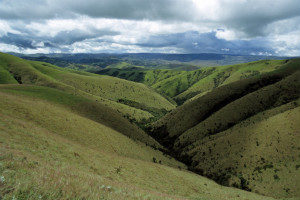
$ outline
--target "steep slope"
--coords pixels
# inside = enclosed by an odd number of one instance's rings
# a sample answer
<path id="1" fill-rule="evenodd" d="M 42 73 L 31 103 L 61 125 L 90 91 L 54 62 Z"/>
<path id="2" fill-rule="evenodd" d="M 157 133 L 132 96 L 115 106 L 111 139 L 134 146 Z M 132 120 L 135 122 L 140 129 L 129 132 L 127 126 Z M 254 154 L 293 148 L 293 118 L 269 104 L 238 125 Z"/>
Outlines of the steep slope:
<path id="1" fill-rule="evenodd" d="M 118 77 L 124 79 L 143 83 L 153 88 L 160 93 L 172 98 L 180 105 L 187 100 L 196 96 L 200 96 L 218 87 L 240 80 L 273 71 L 279 68 L 287 62 L 299 62 L 295 60 L 264 60 L 262 61 L 257 61 L 249 63 L 217 67 L 209 67 L 191 71 L 167 70 L 149 70 L 140 68 L 106 69 L 96 72 L 97 73 Z"/>
<path id="2" fill-rule="evenodd" d="M 142 84 L 132 82 L 116 78 L 105 76 L 101 76 L 89 73 L 76 71 L 72 70 L 64 69 L 45 63 L 24 60 L 10 55 L 1 53 L 0 56 L 1 65 L 0 66 L 2 73 L 9 73 L 12 75 L 4 77 L 13 77 L 21 84 L 33 84 L 56 88 L 71 93 L 89 97 L 101 102 L 131 118 L 137 121 L 153 117 L 152 110 L 158 110 L 162 112 L 165 112 L 174 108 L 175 106 L 152 89 Z M 2 80 L 1 83 L 6 83 L 7 81 Z M 12 84 L 13 79 L 9 80 Z M 138 108 L 134 107 L 139 104 Z"/>
<path id="3" fill-rule="evenodd" d="M 300 192 L 296 189 L 299 185 L 287 179 L 300 180 L 297 164 L 299 160 L 300 146 L 294 141 L 299 136 L 300 124 L 295 122 L 299 119 L 299 101 L 295 101 L 300 97 L 299 63 L 290 61 L 273 72 L 231 83 L 217 88 L 200 97 L 186 103 L 170 113 L 154 124 L 153 129 L 149 130 L 155 138 L 171 150 L 173 154 L 190 166 L 190 169 L 215 180 L 224 185 L 233 186 L 263 194 L 276 197 L 300 197 Z M 274 186 L 269 184 L 279 184 Z"/>
<path id="4" fill-rule="evenodd" d="M 0 54 L 0 83 L 6 83 L 0 87 L 0 198 L 11 199 L 175 199 L 274 199 L 232 188 L 223 187 L 207 179 L 184 170 L 186 166 L 156 149 L 164 149 L 161 145 L 123 117 L 125 115 L 131 119 L 145 119 L 162 114 L 175 106 L 146 86 L 115 78 L 59 68 L 50 64 L 23 60 L 6 54 Z M 228 78 L 217 82 L 216 89 L 205 93 L 175 110 L 156 123 L 150 133 L 172 151 L 173 155 L 185 162 L 190 169 L 225 185 L 253 191 L 257 193 L 278 198 L 299 197 L 298 184 L 299 153 L 300 147 L 296 142 L 299 135 L 299 88 L 299 63 L 295 61 L 285 61 L 279 65 L 268 69 L 261 66 L 260 72 L 273 72 L 263 74 L 251 73 L 251 78 L 233 78 L 222 86 Z M 148 74 L 147 81 L 159 86 L 163 91 L 169 89 L 168 95 L 174 95 L 217 72 L 217 68 L 206 68 L 191 75 L 177 71 L 155 70 Z"/>
<path id="5" fill-rule="evenodd" d="M 169 110 L 175 107 L 160 95 L 145 85 L 124 80 L 107 76 L 101 76 L 83 72 L 76 72 L 72 71 L 71 73 L 66 72 L 64 73 L 63 69 L 47 64 L 42 64 L 48 68 L 46 68 L 41 65 L 41 63 L 32 63 L 33 67 L 38 70 L 54 79 L 83 91 L 87 92 L 91 94 L 105 98 L 113 101 L 117 101 L 120 99 L 125 99 L 130 101 L 134 101 L 147 107 L 152 107 L 158 109 L 164 109 Z"/>
<path id="6" fill-rule="evenodd" d="M 168 129 L 169 136 L 173 137 L 179 136 L 180 134 L 196 125 L 215 112 L 226 105 L 238 99 L 259 89 L 277 82 L 290 75 L 296 71 L 299 67 L 299 63 L 291 62 L 282 67 L 275 72 L 259 76 L 246 79 L 236 82 L 217 88 L 214 90 L 201 97 L 189 102 L 183 106 L 181 106 L 164 117 L 155 124 L 156 127 L 164 127 Z M 267 102 L 265 106 L 269 105 Z M 295 74 L 294 77 L 298 77 Z M 277 91 L 281 91 L 280 89 Z"/>
<path id="7" fill-rule="evenodd" d="M 299 155 L 300 144 L 299 146 L 300 127 L 299 123 L 300 119 L 300 100 L 293 102 L 278 108 L 272 109 L 256 115 L 231 128 L 209 137 L 205 137 L 200 141 L 198 140 L 189 147 L 185 148 L 186 154 L 191 156 L 192 163 L 191 166 L 194 170 L 224 185 L 228 185 L 245 189 L 261 194 L 278 198 L 287 197 L 295 197 L 299 198 L 300 177 L 299 172 Z"/>
<path id="8" fill-rule="evenodd" d="M 135 142 L 120 133 L 101 123 L 90 119 L 76 110 L 76 103 L 81 102 L 81 98 L 52 89 L 47 89 L 43 87 L 12 85 L 2 85 L 0 89 L 0 187 L 0 197 L 4 199 L 200 199 L 273 199 L 240 190 L 220 186 L 212 181 L 184 170 L 184 165 L 141 143 Z"/>
<path id="9" fill-rule="evenodd" d="M 153 70 L 131 67 L 132 68 L 116 69 L 118 68 L 104 69 L 94 73 L 107 75 L 117 77 L 128 80 L 143 83 L 153 88 L 160 93 L 165 95 L 169 97 L 173 97 L 181 93 L 186 90 L 194 84 L 200 80 L 211 74 L 216 68 L 203 68 L 198 70 L 192 71 L 173 70 L 159 69 Z"/>
<path id="10" fill-rule="evenodd" d="M 56 89 L 41 86 L 27 85 L 13 85 L 0 85 L 0 91 L 12 94 L 19 95 L 20 98 L 25 97 L 32 97 L 36 100 L 43 99 L 54 103 L 63 105 L 65 109 L 67 108 L 71 111 L 81 116 L 102 124 L 123 134 L 129 137 L 134 140 L 137 140 L 149 145 L 159 148 L 162 147 L 154 139 L 150 137 L 135 125 L 131 123 L 123 117 L 116 111 L 99 103 L 83 97 L 70 94 L 61 91 Z"/>
<path id="11" fill-rule="evenodd" d="M 276 70 L 288 62 L 296 63 L 297 64 L 300 60 L 263 60 L 261 61 L 257 61 L 243 64 L 231 65 L 227 66 L 217 67 L 215 71 L 208 76 L 205 77 L 190 87 L 186 90 L 175 97 L 174 96 L 174 100 L 180 104 L 193 97 L 197 95 L 201 96 L 201 95 L 218 87 L 241 80 L 247 78 L 255 76 Z"/>

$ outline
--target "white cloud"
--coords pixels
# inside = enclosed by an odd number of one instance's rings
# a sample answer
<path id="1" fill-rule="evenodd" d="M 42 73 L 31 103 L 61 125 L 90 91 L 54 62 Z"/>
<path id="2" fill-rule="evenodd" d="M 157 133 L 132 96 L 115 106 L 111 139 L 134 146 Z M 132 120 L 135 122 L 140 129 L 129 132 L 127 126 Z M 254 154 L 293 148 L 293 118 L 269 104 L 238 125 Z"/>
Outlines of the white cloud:
<path id="1" fill-rule="evenodd" d="M 71 31 L 75 29 L 79 29 L 84 30 L 86 29 L 86 24 L 80 18 L 75 20 L 69 19 L 55 19 L 43 21 L 35 21 L 24 25 L 25 29 L 36 33 L 37 36 L 48 36 L 52 37 L 56 36 L 59 32 L 66 31 Z"/>
<path id="2" fill-rule="evenodd" d="M 299 31 L 300 33 L 300 16 L 299 16 L 291 18 L 277 21 L 276 21 L 267 25 L 264 30 L 268 35 L 277 35 L 286 34 L 290 32 Z"/>
<path id="3" fill-rule="evenodd" d="M 229 52 L 231 50 L 228 48 L 222 48 L 221 51 Z"/>
<path id="4" fill-rule="evenodd" d="M 19 49 L 17 46 L 3 43 L 1 43 L 0 41 L 0 51 L 5 52 L 16 52 L 21 53 L 20 47 Z"/>
<path id="5" fill-rule="evenodd" d="M 3 20 L 0 20 L 0 37 L 6 35 L 8 34 L 6 33 L 21 34 L 21 32 L 13 29 L 14 28 L 11 28 L 9 23 Z"/>
<path id="6" fill-rule="evenodd" d="M 220 39 L 231 40 L 235 40 L 239 39 L 239 38 L 236 32 L 231 30 L 218 29 L 216 32 L 216 37 Z"/>
<path id="7" fill-rule="evenodd" d="M 196 8 L 197 13 L 195 13 L 194 20 L 197 21 L 202 21 L 206 20 L 211 21 L 215 21 L 220 19 L 219 15 L 220 15 L 222 9 L 220 4 L 218 0 L 201 1 L 199 0 L 192 0 L 193 3 L 195 8 Z"/>
<path id="8" fill-rule="evenodd" d="M 293 56 L 299 56 L 300 54 L 300 31 L 295 31 L 288 34 L 282 35 L 277 35 L 270 38 L 270 41 L 272 41 L 272 43 L 276 51 L 276 54 L 280 55 Z"/>

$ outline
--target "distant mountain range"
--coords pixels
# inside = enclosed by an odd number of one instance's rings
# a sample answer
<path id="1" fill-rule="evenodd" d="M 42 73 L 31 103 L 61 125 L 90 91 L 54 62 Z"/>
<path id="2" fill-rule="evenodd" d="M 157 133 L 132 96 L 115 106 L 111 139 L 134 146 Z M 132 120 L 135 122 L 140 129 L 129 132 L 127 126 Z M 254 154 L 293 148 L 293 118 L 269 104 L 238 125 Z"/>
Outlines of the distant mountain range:
<path id="1" fill-rule="evenodd" d="M 289 59 L 287 57 L 242 55 L 219 54 L 206 53 L 198 54 L 172 54 L 150 53 L 135 53 L 113 54 L 105 54 L 101 53 L 97 54 L 30 54 L 32 55 L 24 54 L 10 53 L 11 54 L 23 58 L 31 60 L 42 61 L 57 65 L 61 67 L 66 67 L 86 69 L 88 71 L 98 70 L 101 68 L 105 68 L 111 65 L 114 65 L 120 63 L 125 62 L 133 66 L 141 66 L 147 68 L 158 69 L 156 68 L 165 69 L 170 69 L 174 67 L 174 64 L 178 65 L 179 64 L 187 66 L 191 66 L 186 69 L 191 69 L 191 67 L 196 67 L 215 66 L 236 64 L 268 59 L 269 60 Z"/>

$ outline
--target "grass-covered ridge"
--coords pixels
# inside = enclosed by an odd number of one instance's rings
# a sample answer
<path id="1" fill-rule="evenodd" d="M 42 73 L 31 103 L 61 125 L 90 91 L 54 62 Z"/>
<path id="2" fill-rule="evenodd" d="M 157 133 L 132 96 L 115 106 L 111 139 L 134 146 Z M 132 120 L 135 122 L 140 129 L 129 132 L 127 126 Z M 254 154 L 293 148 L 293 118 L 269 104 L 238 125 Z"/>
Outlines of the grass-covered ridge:
<path id="1" fill-rule="evenodd" d="M 0 72 L 3 73 L 3 78 L 0 79 L 2 83 L 32 84 L 55 88 L 69 93 L 84 96 L 98 101 L 120 112 L 125 116 L 128 116 L 137 121 L 150 118 L 154 116 L 146 110 L 153 108 L 168 111 L 176 107 L 172 103 L 145 85 L 107 76 L 101 76 L 90 73 L 60 68 L 50 64 L 41 62 L 28 61 L 6 54 L 1 53 L 0 56 Z M 137 108 L 120 103 L 118 99 L 124 99 L 129 101 L 133 101 L 141 105 L 145 106 L 146 109 Z"/>
<path id="2" fill-rule="evenodd" d="M 299 184 L 294 184 L 300 180 L 298 169 L 300 146 L 295 141 L 300 135 L 300 124 L 295 122 L 300 120 L 299 100 L 300 82 L 299 78 L 300 74 L 298 60 L 287 61 L 287 62 L 271 72 L 223 85 L 201 96 L 187 102 L 155 123 L 151 132 L 156 139 L 173 151 L 175 156 L 187 164 L 191 170 L 215 180 L 221 184 L 232 186 L 278 198 L 289 197 L 299 198 Z"/>
<path id="3" fill-rule="evenodd" d="M 248 63 L 224 66 L 216 67 L 207 67 L 191 71 L 159 69 L 153 70 L 138 68 L 121 68 L 123 69 L 115 68 L 106 69 L 96 72 L 97 73 L 104 74 L 129 80 L 143 83 L 153 88 L 160 93 L 169 97 L 176 101 L 179 105 L 196 96 L 201 96 L 218 87 L 244 79 L 275 71 L 282 66 L 289 62 L 297 63 L 297 60 L 263 60 L 261 61 L 256 61 Z"/>
<path id="4" fill-rule="evenodd" d="M 69 94 L 56 89 L 46 87 L 42 86 L 26 85 L 0 85 L 0 91 L 10 94 L 13 94 L 19 96 L 19 98 L 30 97 L 37 101 L 41 99 L 56 104 L 54 105 L 62 106 L 76 114 L 102 124 L 123 134 L 131 138 L 131 139 L 139 141 L 151 146 L 159 148 L 162 147 L 157 142 L 147 135 L 135 125 L 131 123 L 120 115 L 120 113 L 89 99 L 79 96 L 73 94 Z"/>
<path id="5" fill-rule="evenodd" d="M 258 61 L 242 64 L 226 66 L 217 67 L 213 73 L 199 81 L 185 91 L 175 97 L 178 102 L 183 102 L 197 95 L 200 95 L 221 86 L 226 85 L 230 83 L 244 79 L 261 75 L 270 72 L 275 71 L 288 62 L 296 64 L 300 61 L 297 60 L 261 60 L 263 61 Z"/>
<path id="6" fill-rule="evenodd" d="M 246 199 L 299 199 L 299 143 L 300 97 L 299 60 L 263 61 L 239 65 L 204 68 L 192 71 L 170 70 L 147 70 L 140 68 L 133 68 L 125 63 L 113 63 L 108 73 L 123 73 L 124 80 L 118 78 L 61 68 L 47 63 L 30 61 L 0 53 L 0 199 Z M 197 86 L 202 87 L 201 92 L 196 89 L 183 98 L 177 97 Z M 148 135 L 133 122 L 137 122 L 152 135 Z M 174 100 L 184 104 L 175 109 Z M 160 119 L 152 124 L 147 124 Z"/>
<path id="7" fill-rule="evenodd" d="M 55 80 L 51 84 L 58 84 L 57 88 L 37 85 L 34 83 L 47 83 L 53 79 L 39 76 L 34 79 L 36 74 L 21 77 L 20 81 L 35 80 L 30 84 L 0 84 L 0 195 L 1 199 L 212 199 L 210 200 L 223 198 L 228 199 L 274 199 L 232 188 L 223 187 L 208 179 L 187 171 L 185 165 L 138 140 L 134 140 L 124 134 L 124 129 L 130 129 L 130 134 L 143 134 L 117 112 L 87 96 L 70 93 L 67 87 Z M 22 75 L 19 71 L 13 75 Z"/>

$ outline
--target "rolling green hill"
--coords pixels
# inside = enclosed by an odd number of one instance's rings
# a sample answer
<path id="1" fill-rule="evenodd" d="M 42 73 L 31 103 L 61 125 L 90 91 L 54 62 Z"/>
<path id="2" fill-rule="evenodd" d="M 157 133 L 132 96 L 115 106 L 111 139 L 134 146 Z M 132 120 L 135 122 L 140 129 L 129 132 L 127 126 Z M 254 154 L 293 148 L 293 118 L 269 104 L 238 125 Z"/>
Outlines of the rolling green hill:
<path id="1" fill-rule="evenodd" d="M 236 81 L 255 76 L 269 72 L 277 70 L 279 68 L 287 62 L 291 62 L 296 63 L 300 61 L 296 60 L 261 60 L 263 61 L 258 61 L 242 64 L 233 65 L 217 67 L 212 73 L 194 84 L 186 90 L 181 93 L 174 98 L 176 101 L 181 103 L 197 95 L 201 96 L 202 94 L 212 90 L 216 88 Z"/>
<path id="2" fill-rule="evenodd" d="M 0 199 L 209 199 L 237 199 L 270 200 L 274 198 L 264 196 L 233 188 L 221 186 L 210 180 L 186 170 L 186 166 L 158 150 L 153 149 L 149 145 L 163 148 L 155 140 L 148 136 L 136 126 L 128 121 L 117 111 L 111 107 L 121 104 L 112 100 L 117 94 L 98 97 L 96 91 L 89 93 L 89 87 L 84 88 L 78 84 L 91 78 L 94 85 L 98 76 L 74 71 L 62 70 L 45 63 L 28 62 L 1 53 L 0 66 L 1 72 L 0 99 Z M 78 79 L 78 83 L 71 83 L 71 77 Z M 115 102 L 115 105 L 104 106 L 110 102 Z M 104 97 L 111 99 L 105 101 Z M 129 85 L 136 89 L 135 85 Z"/>
<path id="3" fill-rule="evenodd" d="M 160 93 L 169 97 L 174 97 L 184 91 L 203 78 L 211 74 L 216 68 L 205 68 L 198 70 L 192 71 L 170 70 L 165 69 L 151 70 L 133 67 L 121 69 L 116 68 L 106 69 L 97 72 L 95 73 L 102 74 L 117 77 L 128 80 L 143 83 L 153 88 Z"/>
<path id="4" fill-rule="evenodd" d="M 198 97 L 220 86 L 225 85 L 240 80 L 273 71 L 279 68 L 287 62 L 299 62 L 295 60 L 265 60 L 261 61 L 257 61 L 249 63 L 216 67 L 208 67 L 192 71 L 170 70 L 153 70 L 131 67 L 121 69 L 117 68 L 105 69 L 95 73 L 117 77 L 128 80 L 143 83 L 153 88 L 161 94 L 169 97 L 176 101 L 180 105 L 186 101 L 194 97 Z"/>
<path id="5" fill-rule="evenodd" d="M 292 60 L 284 63 L 271 72 L 225 84 L 199 97 L 187 102 L 153 124 L 153 128 L 149 131 L 160 143 L 164 145 L 179 159 L 187 164 L 191 170 L 208 177 L 224 185 L 236 187 L 277 198 L 290 197 L 300 198 L 299 185 L 300 178 L 298 170 L 300 150 L 300 144 L 296 142 L 300 135 L 300 126 L 298 122 L 300 118 L 299 96 L 300 84 L 299 60 Z"/>
<path id="6" fill-rule="evenodd" d="M 54 103 L 63 105 L 66 110 L 66 108 L 75 113 L 81 116 L 102 124 L 123 134 L 135 140 L 137 140 L 149 145 L 161 148 L 160 144 L 151 138 L 135 125 L 131 123 L 126 119 L 121 116 L 120 113 L 95 101 L 79 96 L 69 94 L 59 90 L 47 87 L 42 86 L 26 85 L 12 85 L 1 85 L 0 90 L 7 93 L 18 95 L 21 97 L 32 97 L 37 100 L 40 99 L 46 100 Z"/>
<path id="7" fill-rule="evenodd" d="M 32 61 L 28 61 L 6 54 L 0 53 L 0 73 L 3 75 L 0 83 L 10 83 L 33 84 L 55 88 L 69 93 L 86 97 L 102 103 L 120 112 L 125 116 L 136 121 L 139 121 L 153 117 L 153 115 L 160 115 L 176 107 L 163 97 L 150 88 L 145 85 L 107 76 L 102 76 L 84 72 L 60 68 L 47 63 Z"/>

